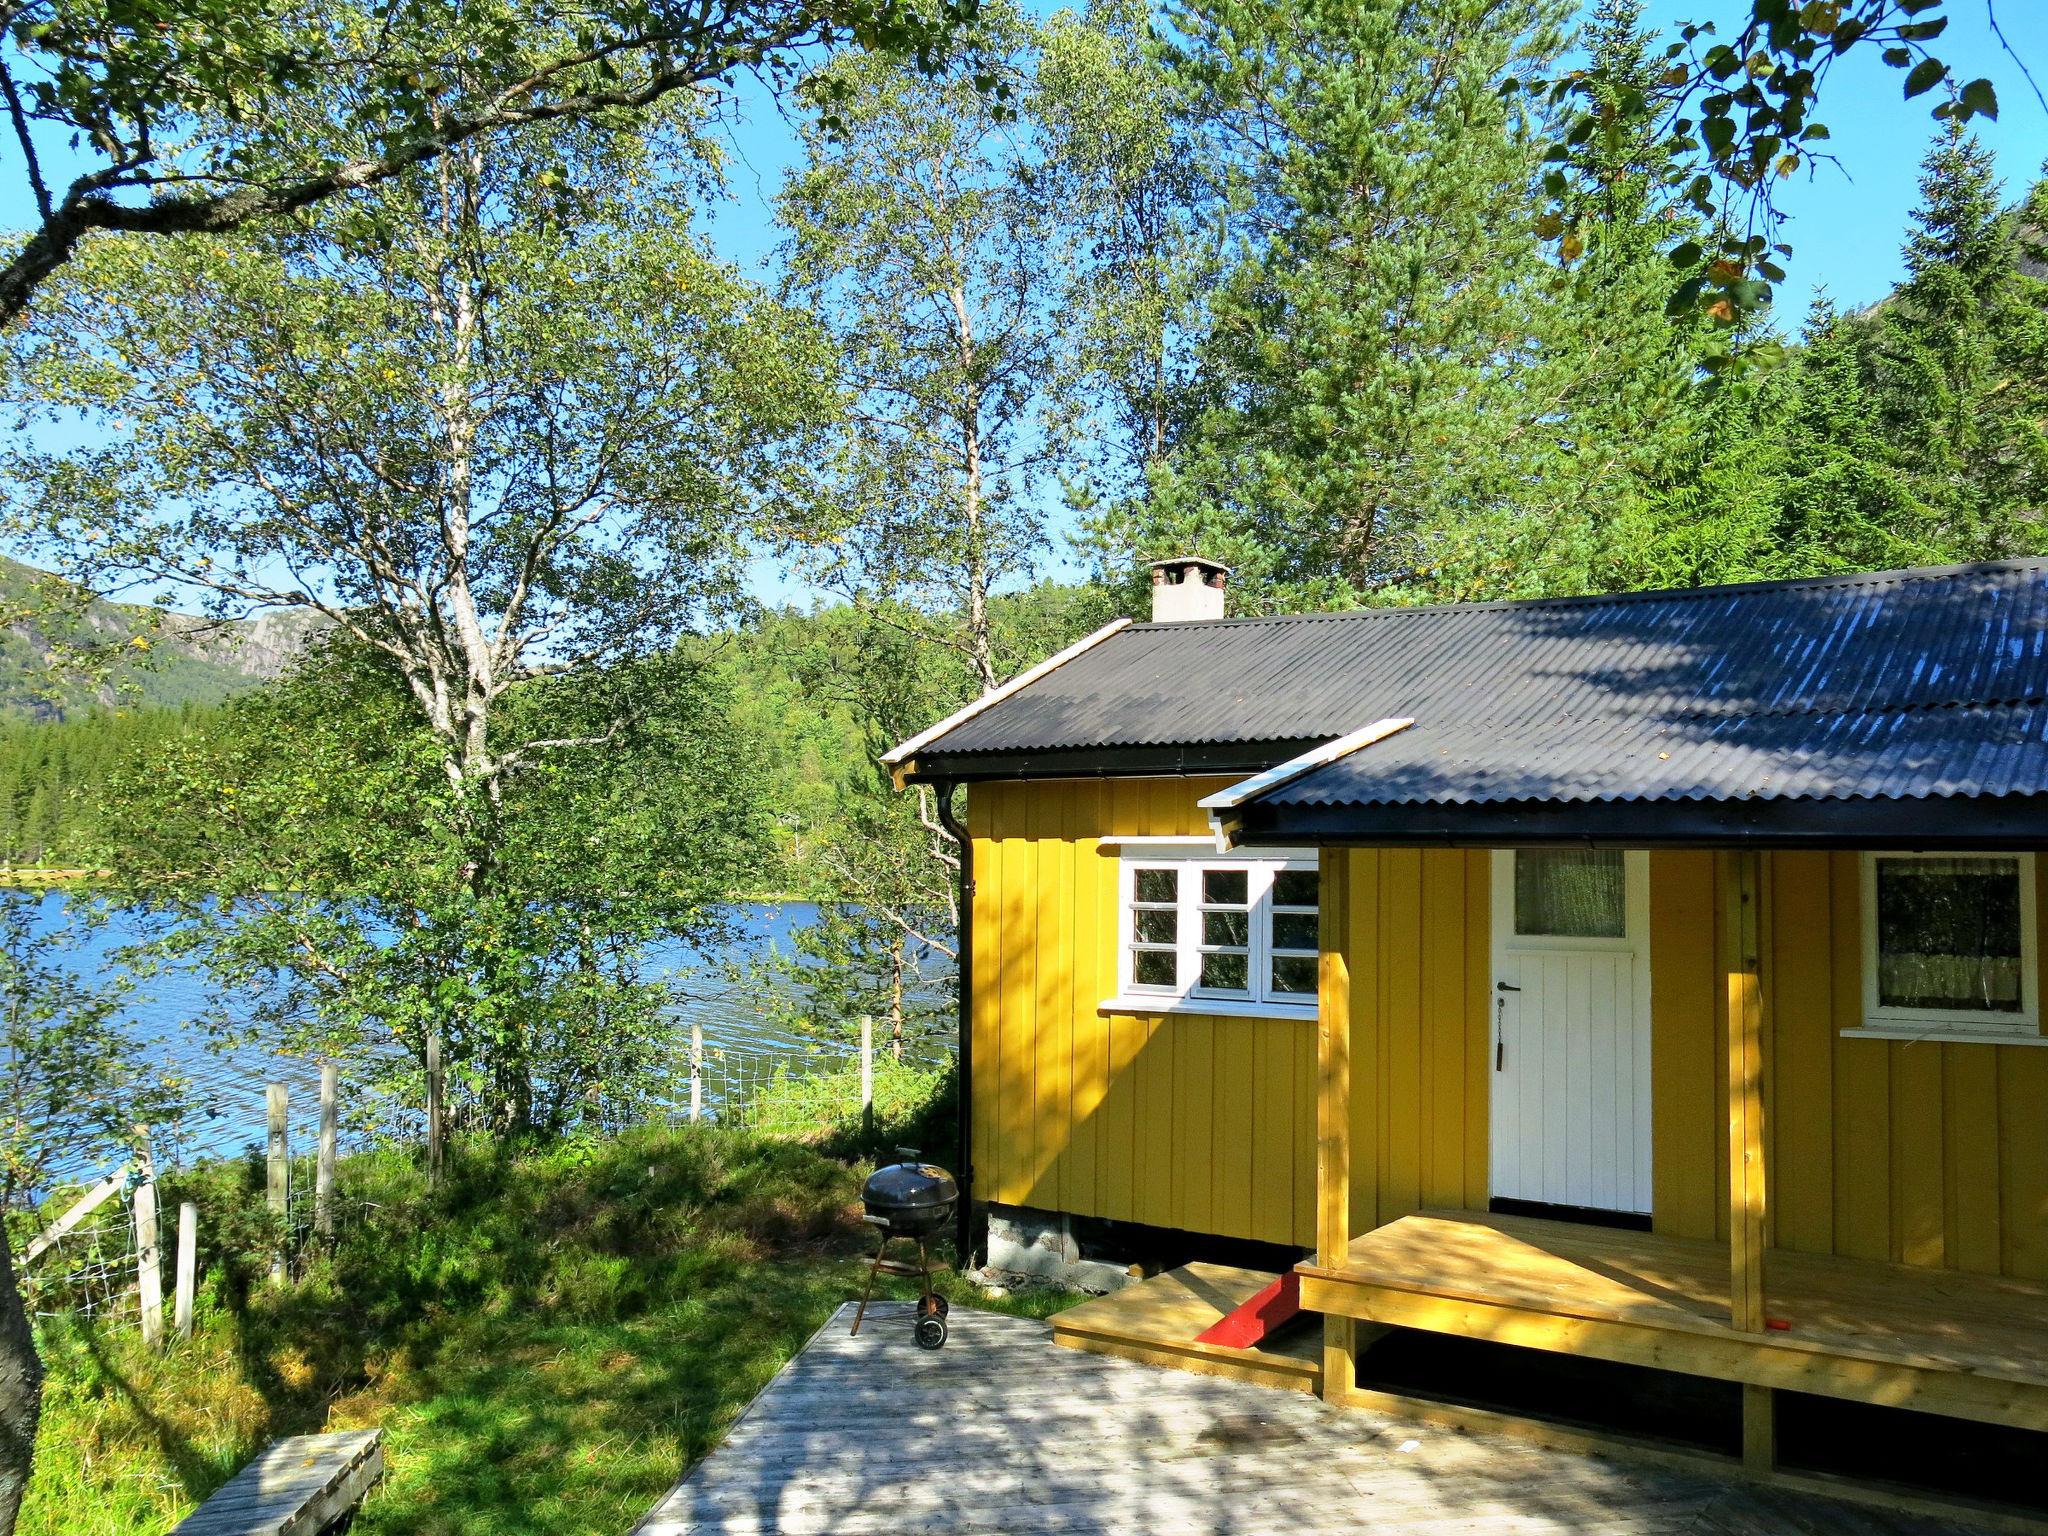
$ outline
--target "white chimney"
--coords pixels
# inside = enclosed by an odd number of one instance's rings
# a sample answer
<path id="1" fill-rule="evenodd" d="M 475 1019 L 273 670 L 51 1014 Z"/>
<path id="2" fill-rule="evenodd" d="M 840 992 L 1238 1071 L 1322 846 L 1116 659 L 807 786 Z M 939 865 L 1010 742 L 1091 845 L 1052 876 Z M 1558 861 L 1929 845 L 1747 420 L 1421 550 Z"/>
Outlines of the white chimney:
<path id="1" fill-rule="evenodd" d="M 1225 617 L 1225 591 L 1229 568 L 1215 561 L 1193 555 L 1151 562 L 1152 592 L 1152 623 L 1216 620 Z"/>

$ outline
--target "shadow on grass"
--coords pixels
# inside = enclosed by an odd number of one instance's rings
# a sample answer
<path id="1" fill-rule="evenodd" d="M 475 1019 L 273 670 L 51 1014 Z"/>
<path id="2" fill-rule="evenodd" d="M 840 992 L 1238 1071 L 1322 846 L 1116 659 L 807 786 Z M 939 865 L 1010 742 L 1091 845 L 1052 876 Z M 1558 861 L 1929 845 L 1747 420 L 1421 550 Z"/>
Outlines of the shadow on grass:
<path id="1" fill-rule="evenodd" d="M 201 1499 L 274 1436 L 381 1424 L 390 1474 L 355 1522 L 365 1536 L 620 1536 L 659 1500 L 841 1303 L 859 1295 L 870 1232 L 859 1221 L 858 1190 L 867 1170 L 901 1141 L 938 1150 L 949 1136 L 949 1106 L 917 1120 L 807 1144 L 703 1125 L 512 1149 L 455 1146 L 442 1187 L 430 1191 L 407 1155 L 373 1153 L 344 1164 L 342 1189 L 353 1212 L 334 1253 L 309 1258 L 290 1287 L 265 1282 L 273 1231 L 240 1168 L 222 1167 L 190 1180 L 178 1197 L 199 1199 L 211 1235 L 200 1339 L 165 1356 L 146 1355 L 128 1334 L 58 1360 L 82 1393 L 120 1402 L 113 1419 L 84 1406 L 68 1420 L 93 1441 L 54 1449 L 66 1470 L 50 1495 L 69 1505 L 105 1489 L 108 1511 L 146 1485 Z M 121 1523 L 83 1524 L 53 1503 L 40 1532 L 120 1530 Z M 884 1280 L 877 1295 L 909 1296 L 909 1282 Z M 943 1286 L 964 1301 L 973 1291 L 948 1276 Z"/>

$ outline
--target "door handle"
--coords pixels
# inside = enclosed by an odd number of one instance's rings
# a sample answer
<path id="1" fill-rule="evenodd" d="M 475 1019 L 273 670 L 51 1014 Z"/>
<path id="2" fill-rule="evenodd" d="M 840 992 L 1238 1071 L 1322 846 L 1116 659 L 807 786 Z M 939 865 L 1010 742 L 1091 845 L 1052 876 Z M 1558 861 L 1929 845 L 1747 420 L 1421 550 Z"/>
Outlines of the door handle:
<path id="1" fill-rule="evenodd" d="M 1497 991 L 1502 993 L 1513 992 L 1518 992 L 1522 990 L 1519 986 L 1513 985 L 1502 981 L 1497 983 Z"/>

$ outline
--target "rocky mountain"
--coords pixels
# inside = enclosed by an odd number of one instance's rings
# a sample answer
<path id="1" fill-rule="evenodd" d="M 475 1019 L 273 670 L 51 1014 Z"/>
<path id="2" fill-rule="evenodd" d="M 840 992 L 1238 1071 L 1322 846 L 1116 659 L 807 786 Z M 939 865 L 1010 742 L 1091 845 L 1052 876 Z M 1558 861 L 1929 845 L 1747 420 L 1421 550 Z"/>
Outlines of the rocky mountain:
<path id="1" fill-rule="evenodd" d="M 93 599 L 83 610 L 52 619 L 20 619 L 47 573 L 0 557 L 0 611 L 16 620 L 0 628 L 0 714 L 54 719 L 91 707 L 141 707 L 212 703 L 277 675 L 324 620 L 310 610 L 279 610 L 241 621 L 208 619 L 131 604 Z M 90 680 L 61 664 L 82 651 L 100 659 Z"/>

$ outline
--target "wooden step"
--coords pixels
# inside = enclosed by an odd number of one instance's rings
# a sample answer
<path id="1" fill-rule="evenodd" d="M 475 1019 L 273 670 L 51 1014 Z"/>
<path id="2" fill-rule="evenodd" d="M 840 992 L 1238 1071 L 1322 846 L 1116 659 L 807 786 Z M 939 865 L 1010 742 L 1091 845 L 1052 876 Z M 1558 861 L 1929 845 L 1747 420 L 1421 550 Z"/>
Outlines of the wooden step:
<path id="1" fill-rule="evenodd" d="M 373 1429 L 291 1437 L 270 1445 L 175 1528 L 174 1536 L 314 1536 L 354 1509 L 383 1474 L 382 1431 Z"/>
<path id="2" fill-rule="evenodd" d="M 1312 1393 L 1319 1389 L 1321 1376 L 1320 1333 L 1313 1323 L 1298 1323 L 1250 1348 L 1200 1342 L 1200 1336 L 1278 1280 L 1274 1273 L 1198 1262 L 1153 1277 L 1125 1289 L 1078 1305 L 1052 1318 L 1054 1341 L 1065 1346 L 1171 1368 Z"/>

